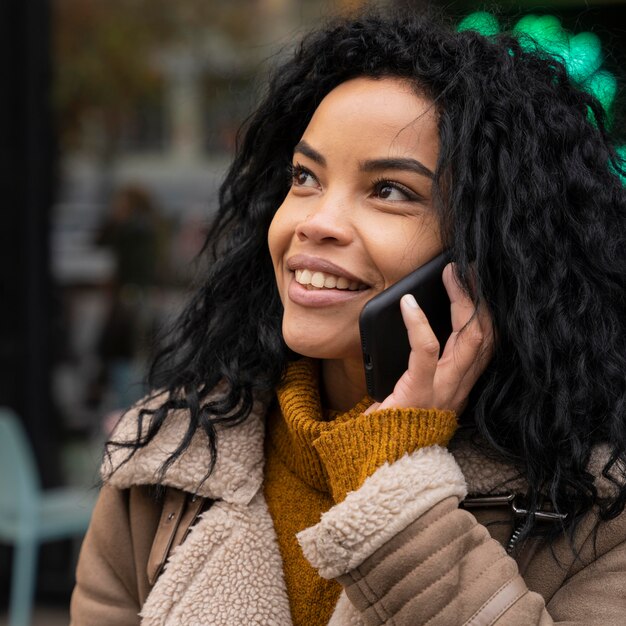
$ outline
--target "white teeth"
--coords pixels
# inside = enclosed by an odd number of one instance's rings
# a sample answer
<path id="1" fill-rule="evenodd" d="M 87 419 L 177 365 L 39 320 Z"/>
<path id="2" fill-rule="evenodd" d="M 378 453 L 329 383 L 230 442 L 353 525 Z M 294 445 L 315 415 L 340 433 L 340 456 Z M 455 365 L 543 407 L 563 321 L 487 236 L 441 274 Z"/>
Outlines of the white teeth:
<path id="1" fill-rule="evenodd" d="M 315 287 L 319 288 L 324 287 L 325 279 L 324 274 L 321 272 L 315 272 L 312 277 L 311 280 L 311 284 Z"/>
<path id="2" fill-rule="evenodd" d="M 307 269 L 299 269 L 295 271 L 295 280 L 308 288 L 327 288 L 332 289 L 336 288 L 342 290 L 358 290 L 364 286 L 357 281 L 351 281 L 346 278 L 318 271 L 312 272 Z"/>

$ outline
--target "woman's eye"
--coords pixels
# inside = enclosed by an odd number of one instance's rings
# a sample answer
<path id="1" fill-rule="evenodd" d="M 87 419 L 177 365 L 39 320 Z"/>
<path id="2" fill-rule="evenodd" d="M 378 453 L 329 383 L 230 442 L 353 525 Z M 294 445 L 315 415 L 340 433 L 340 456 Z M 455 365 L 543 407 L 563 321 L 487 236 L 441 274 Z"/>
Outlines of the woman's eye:
<path id="1" fill-rule="evenodd" d="M 317 181 L 312 173 L 305 168 L 301 166 L 291 166 L 291 172 L 292 184 L 299 187 L 317 187 Z"/>
<path id="2" fill-rule="evenodd" d="M 418 199 L 416 194 L 401 185 L 387 181 L 381 181 L 375 184 L 375 195 L 381 199 L 393 201 L 413 201 Z"/>

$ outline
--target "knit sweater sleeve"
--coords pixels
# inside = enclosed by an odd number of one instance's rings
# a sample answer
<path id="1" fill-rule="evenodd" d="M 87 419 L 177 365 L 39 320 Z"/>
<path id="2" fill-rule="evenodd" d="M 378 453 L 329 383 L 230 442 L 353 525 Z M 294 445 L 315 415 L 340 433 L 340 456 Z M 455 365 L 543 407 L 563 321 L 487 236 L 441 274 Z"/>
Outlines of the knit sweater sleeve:
<path id="1" fill-rule="evenodd" d="M 382 409 L 368 414 L 362 413 L 354 418 L 341 421 L 331 429 L 322 433 L 313 444 L 326 470 L 333 500 L 337 502 L 343 501 L 348 493 L 359 489 L 366 479 L 385 463 L 394 463 L 403 456 L 418 449 L 434 445 L 446 447 L 458 427 L 455 412 L 432 409 L 410 409 Z"/>

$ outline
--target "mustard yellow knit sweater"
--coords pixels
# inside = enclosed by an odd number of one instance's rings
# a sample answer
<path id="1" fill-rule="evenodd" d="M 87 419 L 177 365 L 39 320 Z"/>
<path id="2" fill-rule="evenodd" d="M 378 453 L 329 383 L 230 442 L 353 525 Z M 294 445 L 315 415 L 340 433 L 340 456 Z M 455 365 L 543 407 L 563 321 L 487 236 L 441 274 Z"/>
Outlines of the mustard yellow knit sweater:
<path id="1" fill-rule="evenodd" d="M 277 392 L 277 404 L 269 416 L 267 426 L 264 491 L 277 534 L 294 626 L 323 626 L 328 623 L 340 592 L 339 583 L 322 579 L 303 556 L 296 539 L 297 532 L 317 523 L 322 513 L 345 498 L 348 492 L 358 489 L 366 478 L 385 462 L 391 463 L 418 448 L 436 444 L 446 446 L 454 433 L 457 425 L 454 412 L 417 409 L 388 409 L 362 414 L 373 401 L 367 396 L 351 410 L 342 414 L 324 411 L 320 403 L 318 366 L 315 361 L 304 359 L 291 364 Z"/>

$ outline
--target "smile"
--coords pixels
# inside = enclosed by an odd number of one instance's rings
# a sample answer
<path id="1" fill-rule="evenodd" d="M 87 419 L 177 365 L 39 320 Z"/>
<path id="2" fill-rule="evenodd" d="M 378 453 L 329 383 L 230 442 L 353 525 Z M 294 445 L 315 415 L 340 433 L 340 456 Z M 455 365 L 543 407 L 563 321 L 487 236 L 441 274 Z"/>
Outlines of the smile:
<path id="1" fill-rule="evenodd" d="M 367 289 L 367 285 L 354 281 L 349 280 L 342 276 L 337 276 L 329 273 L 318 271 L 313 271 L 306 269 L 295 270 L 295 280 L 300 284 L 310 289 L 331 289 L 355 291 Z"/>

